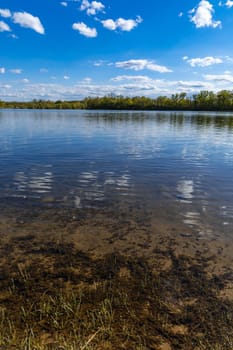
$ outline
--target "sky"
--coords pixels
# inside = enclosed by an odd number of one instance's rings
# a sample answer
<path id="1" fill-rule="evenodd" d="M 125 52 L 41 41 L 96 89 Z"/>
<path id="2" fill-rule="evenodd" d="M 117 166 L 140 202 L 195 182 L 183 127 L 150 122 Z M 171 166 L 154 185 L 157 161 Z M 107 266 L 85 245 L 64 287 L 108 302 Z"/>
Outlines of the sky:
<path id="1" fill-rule="evenodd" d="M 233 17 L 233 1 L 229 0 L 177 0 L 136 0 L 132 1 L 122 0 L 64 0 L 42 0 L 38 1 L 20 0 L 0 0 L 0 100 L 28 101 L 33 99 L 56 100 L 78 100 L 88 96 L 102 96 L 110 94 L 128 96 L 147 96 L 152 97 L 184 92 L 191 94 L 204 90 L 219 91 L 225 89 L 231 90 L 233 83 L 233 43 L 232 39 Z"/>

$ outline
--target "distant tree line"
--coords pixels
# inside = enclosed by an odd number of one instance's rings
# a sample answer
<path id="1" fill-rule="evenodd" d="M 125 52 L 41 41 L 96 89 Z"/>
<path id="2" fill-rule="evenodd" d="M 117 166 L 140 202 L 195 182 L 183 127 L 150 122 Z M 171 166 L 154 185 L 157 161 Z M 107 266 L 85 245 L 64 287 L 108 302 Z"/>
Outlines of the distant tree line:
<path id="1" fill-rule="evenodd" d="M 142 96 L 129 97 L 108 95 L 103 97 L 88 97 L 78 101 L 66 101 L 34 100 L 27 102 L 21 102 L 11 101 L 13 102 L 0 101 L 0 108 L 29 109 L 99 109 L 108 110 L 106 109 L 115 110 L 182 110 L 213 111 L 233 111 L 233 91 L 223 90 L 216 93 L 209 91 L 202 91 L 191 96 L 184 92 L 171 95 L 170 97 L 166 96 L 160 96 L 155 98 L 151 98 Z"/>

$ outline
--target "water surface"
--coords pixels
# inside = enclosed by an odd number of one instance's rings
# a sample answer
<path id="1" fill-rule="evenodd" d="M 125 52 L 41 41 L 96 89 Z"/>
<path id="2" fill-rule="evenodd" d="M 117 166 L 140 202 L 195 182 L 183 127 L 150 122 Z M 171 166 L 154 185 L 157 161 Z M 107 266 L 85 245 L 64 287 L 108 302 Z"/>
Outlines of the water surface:
<path id="1" fill-rule="evenodd" d="M 176 229 L 180 232 L 195 234 L 199 237 L 231 236 L 233 220 L 233 114 L 227 113 L 156 112 L 68 111 L 22 111 L 1 110 L 0 118 L 0 202 L 9 206 L 53 208 L 119 208 L 129 210 L 136 208 L 143 208 L 151 213 L 156 225 L 165 225 L 167 229 Z"/>

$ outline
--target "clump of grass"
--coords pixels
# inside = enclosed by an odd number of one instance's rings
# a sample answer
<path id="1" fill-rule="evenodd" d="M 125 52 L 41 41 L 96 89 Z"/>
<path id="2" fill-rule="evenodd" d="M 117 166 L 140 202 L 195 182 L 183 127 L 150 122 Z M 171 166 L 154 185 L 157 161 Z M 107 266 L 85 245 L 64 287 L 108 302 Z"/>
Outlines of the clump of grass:
<path id="1" fill-rule="evenodd" d="M 25 240 L 15 239 L 5 247 L 7 253 L 0 267 L 2 271 L 0 282 L 0 349 L 45 350 L 57 349 L 62 350 L 127 349 L 158 349 L 162 343 L 170 344 L 171 349 L 219 350 L 233 350 L 233 302 L 220 299 L 220 293 L 225 284 L 224 276 L 209 276 L 206 272 L 207 260 L 201 263 L 184 256 L 177 257 L 171 250 L 163 253 L 170 262 L 168 270 L 161 269 L 159 265 L 153 266 L 144 258 L 110 254 L 97 259 L 75 249 L 74 245 L 50 241 L 39 241 L 32 236 Z"/>

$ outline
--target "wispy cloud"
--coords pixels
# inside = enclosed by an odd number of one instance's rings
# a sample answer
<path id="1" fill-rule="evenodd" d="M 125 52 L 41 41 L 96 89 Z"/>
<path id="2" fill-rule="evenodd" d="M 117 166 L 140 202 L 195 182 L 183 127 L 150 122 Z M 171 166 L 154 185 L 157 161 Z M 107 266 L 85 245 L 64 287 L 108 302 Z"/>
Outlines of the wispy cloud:
<path id="1" fill-rule="evenodd" d="M 9 72 L 13 74 L 21 74 L 22 73 L 22 69 L 17 69 L 19 68 L 15 69 L 10 69 Z"/>
<path id="2" fill-rule="evenodd" d="M 25 78 L 21 80 L 22 83 L 27 84 L 30 82 L 28 78 Z"/>
<path id="3" fill-rule="evenodd" d="M 46 68 L 40 68 L 39 72 L 40 70 L 40 73 L 48 73 L 48 69 Z"/>
<path id="4" fill-rule="evenodd" d="M 129 19 L 119 18 L 116 20 L 111 19 L 103 20 L 101 22 L 105 28 L 109 30 L 114 31 L 118 29 L 124 31 L 130 31 L 136 27 L 143 21 L 141 17 L 139 16 L 135 19 Z"/>
<path id="5" fill-rule="evenodd" d="M 127 61 L 123 61 L 115 62 L 115 67 L 120 68 L 134 70 L 136 71 L 145 70 L 145 69 L 161 73 L 168 73 L 173 71 L 165 66 L 162 66 L 154 63 L 152 60 L 142 59 L 131 59 Z"/>
<path id="6" fill-rule="evenodd" d="M 29 28 L 35 31 L 40 34 L 44 34 L 45 32 L 44 28 L 39 18 L 32 15 L 32 14 L 25 12 L 15 12 L 12 17 L 14 23 L 19 24 L 20 26 L 25 28 Z"/>
<path id="7" fill-rule="evenodd" d="M 142 82 L 146 83 L 151 82 L 154 80 L 147 76 L 136 75 L 138 76 L 130 75 L 121 75 L 112 78 L 111 81 L 116 82 L 129 81 L 138 82 L 142 83 Z"/>
<path id="8" fill-rule="evenodd" d="M 215 28 L 220 27 L 221 27 L 221 21 L 215 21 L 213 18 L 214 10 L 213 6 L 209 1 L 205 0 L 201 0 L 196 8 L 193 8 L 190 12 L 191 16 L 190 17 L 190 21 L 194 23 L 196 27 L 196 28 L 209 27 Z"/>
<path id="9" fill-rule="evenodd" d="M 203 75 L 204 78 L 209 81 L 218 82 L 222 82 L 233 83 L 233 74 L 232 74 L 226 73 L 228 74 L 207 74 Z"/>
<path id="10" fill-rule="evenodd" d="M 5 70 L 6 71 L 4 67 L 0 67 L 0 74 L 5 74 Z"/>
<path id="11" fill-rule="evenodd" d="M 64 7 L 67 7 L 68 5 L 68 3 L 66 2 L 60 2 L 60 5 Z"/>
<path id="12" fill-rule="evenodd" d="M 149 96 L 170 95 L 174 93 L 186 92 L 187 93 L 197 93 L 201 90 L 219 91 L 225 89 L 229 89 L 233 81 L 233 75 L 229 73 L 230 74 L 208 75 L 203 75 L 203 80 L 179 80 L 157 79 L 153 79 L 147 76 L 139 75 L 125 75 L 113 77 L 109 82 L 100 84 L 93 81 L 89 78 L 80 81 L 76 84 L 53 84 L 49 83 L 37 84 L 30 83 L 26 78 L 22 80 L 8 84 L 8 88 L 3 88 L 3 84 L 0 83 L 0 99 L 11 100 L 31 100 L 35 98 L 58 100 L 70 100 L 81 99 L 88 96 L 103 96 L 113 92 L 115 95 L 132 96 Z"/>
<path id="13" fill-rule="evenodd" d="M 183 60 L 190 64 L 190 66 L 195 67 L 205 67 L 209 66 L 223 63 L 223 59 L 222 58 L 209 56 L 201 58 L 189 58 L 186 56 L 182 58 L 184 59 Z"/>
<path id="14" fill-rule="evenodd" d="M 89 38 L 93 38 L 97 37 L 98 34 L 96 28 L 92 28 L 88 27 L 85 23 L 81 22 L 77 22 L 79 23 L 74 23 L 72 26 L 73 29 L 78 31 L 80 34 Z"/>
<path id="15" fill-rule="evenodd" d="M 3 21 L 0 21 L 0 32 L 4 32 L 5 31 L 10 32 L 11 30 L 8 24 Z"/>
<path id="16" fill-rule="evenodd" d="M 104 60 L 98 60 L 96 61 L 92 64 L 96 67 L 98 67 L 103 66 L 104 62 Z"/>
<path id="17" fill-rule="evenodd" d="M 223 3 L 222 1 L 219 2 L 219 6 L 227 6 L 225 7 L 229 8 L 233 7 L 233 1 L 231 0 L 227 0 L 227 1 Z"/>
<path id="18" fill-rule="evenodd" d="M 14 34 L 10 34 L 10 37 L 14 39 L 18 39 L 18 36 Z"/>

